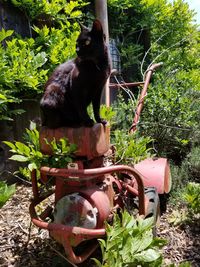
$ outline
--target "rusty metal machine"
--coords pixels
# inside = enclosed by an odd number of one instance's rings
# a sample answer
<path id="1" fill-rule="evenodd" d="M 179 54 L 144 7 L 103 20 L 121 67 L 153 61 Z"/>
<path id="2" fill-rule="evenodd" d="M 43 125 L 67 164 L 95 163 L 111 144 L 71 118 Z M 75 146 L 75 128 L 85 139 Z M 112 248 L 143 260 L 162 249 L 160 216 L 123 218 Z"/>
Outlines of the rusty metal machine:
<path id="1" fill-rule="evenodd" d="M 62 169 L 45 167 L 41 167 L 40 172 L 40 180 L 42 184 L 48 183 L 49 179 L 53 179 L 53 189 L 41 194 L 35 171 L 32 172 L 32 177 L 33 199 L 30 206 L 30 212 L 33 223 L 40 228 L 48 230 L 50 234 L 55 240 L 63 245 L 68 259 L 72 262 L 77 264 L 82 262 L 87 259 L 98 246 L 97 239 L 106 235 L 104 224 L 105 221 L 112 222 L 113 214 L 121 208 L 126 208 L 127 201 L 131 199 L 132 204 L 137 211 L 139 215 L 146 217 L 152 216 L 157 217 L 159 208 L 159 203 L 158 194 L 165 194 L 169 192 L 171 187 L 170 170 L 168 161 L 164 158 L 147 159 L 137 164 L 133 167 L 125 165 L 115 165 L 105 166 L 104 161 L 104 155 L 110 151 L 110 135 L 109 127 L 101 124 L 96 124 L 91 128 L 82 127 L 80 128 L 62 128 L 54 129 L 42 128 L 40 134 L 41 151 L 45 154 L 51 153 L 50 148 L 46 142 L 44 142 L 44 137 L 50 142 L 54 137 L 57 141 L 62 137 L 67 137 L 70 143 L 76 144 L 78 148 L 76 154 L 75 161 Z M 147 72 L 145 82 L 141 83 L 143 87 L 131 130 L 135 130 L 143 104 L 148 85 L 153 71 L 160 64 L 154 64 Z M 36 206 L 49 197 L 52 194 L 55 200 L 52 208 L 48 206 L 38 216 Z M 88 242 L 81 253 L 78 253 L 76 248 L 86 242 Z"/>

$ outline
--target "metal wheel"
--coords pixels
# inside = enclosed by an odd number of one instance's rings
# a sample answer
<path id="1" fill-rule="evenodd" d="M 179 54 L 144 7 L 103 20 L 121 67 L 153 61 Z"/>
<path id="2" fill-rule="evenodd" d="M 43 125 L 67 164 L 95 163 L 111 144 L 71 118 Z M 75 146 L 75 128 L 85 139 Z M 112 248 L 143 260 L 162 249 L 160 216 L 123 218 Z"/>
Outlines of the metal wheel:
<path id="1" fill-rule="evenodd" d="M 156 235 L 156 226 L 158 226 L 160 218 L 160 203 L 159 196 L 155 187 L 148 187 L 146 188 L 145 189 L 145 196 L 147 196 L 149 200 L 149 204 L 147 208 L 147 213 L 145 217 L 146 218 L 153 217 L 154 219 L 154 221 L 153 234 Z"/>

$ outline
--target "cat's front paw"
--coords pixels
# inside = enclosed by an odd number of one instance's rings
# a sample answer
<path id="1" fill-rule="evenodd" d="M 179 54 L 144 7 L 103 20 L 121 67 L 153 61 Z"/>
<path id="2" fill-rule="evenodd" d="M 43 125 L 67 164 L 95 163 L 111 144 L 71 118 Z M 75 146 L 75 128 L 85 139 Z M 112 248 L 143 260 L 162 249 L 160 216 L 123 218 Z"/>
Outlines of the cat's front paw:
<path id="1" fill-rule="evenodd" d="M 104 125 L 108 124 L 107 123 L 107 121 L 105 119 L 101 118 L 96 122 L 101 123 Z"/>

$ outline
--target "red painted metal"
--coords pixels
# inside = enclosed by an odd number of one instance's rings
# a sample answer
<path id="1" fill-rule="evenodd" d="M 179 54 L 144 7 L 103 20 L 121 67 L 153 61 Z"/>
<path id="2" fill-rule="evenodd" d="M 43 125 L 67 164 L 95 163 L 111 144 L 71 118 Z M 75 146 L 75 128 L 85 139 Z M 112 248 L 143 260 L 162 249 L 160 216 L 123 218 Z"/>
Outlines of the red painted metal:
<path id="1" fill-rule="evenodd" d="M 116 83 L 110 83 L 109 86 L 111 88 L 119 89 L 121 87 L 136 87 L 144 85 L 144 82 L 134 82 L 130 83 L 118 83 L 120 84 Z"/>
<path id="2" fill-rule="evenodd" d="M 144 187 L 142 177 L 137 170 L 129 166 L 123 165 L 115 165 L 117 166 L 112 166 L 99 168 L 91 169 L 76 170 L 60 169 L 46 167 L 42 167 L 41 169 L 41 173 L 46 173 L 44 174 L 56 177 L 61 177 L 65 178 L 65 181 L 77 181 L 81 182 L 86 181 L 90 181 L 94 179 L 94 178 L 102 175 L 116 172 L 121 173 L 129 173 L 135 177 L 138 186 L 139 198 L 139 214 L 145 214 L 144 195 Z"/>
<path id="3" fill-rule="evenodd" d="M 169 163 L 166 158 L 150 158 L 144 160 L 140 162 L 134 166 L 137 171 L 142 175 L 143 182 L 146 187 L 156 187 L 158 193 L 160 194 L 169 193 L 169 192 L 171 188 L 171 177 L 170 172 Z"/>
<path id="4" fill-rule="evenodd" d="M 50 129 L 46 127 L 42 127 L 40 134 L 40 147 L 41 151 L 45 154 L 52 154 L 51 147 L 43 140 L 46 139 L 50 142 L 54 139 L 57 141 L 64 137 L 68 139 L 69 143 L 77 145 L 77 150 L 75 154 L 78 157 L 87 157 L 88 160 L 93 159 L 97 157 L 103 156 L 109 149 L 110 144 L 109 135 L 110 131 L 109 127 L 105 127 L 100 122 L 91 127 L 69 128 L 63 127 L 55 129 Z"/>
<path id="5" fill-rule="evenodd" d="M 139 101 L 136 108 L 135 115 L 134 119 L 129 131 L 132 132 L 134 132 L 136 130 L 138 122 L 139 122 L 139 118 L 144 104 L 144 99 L 147 94 L 147 90 L 150 82 L 151 77 L 155 69 L 161 66 L 162 64 L 163 63 L 159 63 L 151 65 L 151 67 L 146 71 L 146 75 L 143 88 L 140 95 Z"/>
<path id="6" fill-rule="evenodd" d="M 63 245 L 69 260 L 75 263 L 79 263 L 83 261 L 96 249 L 96 245 L 92 244 L 88 248 L 82 255 L 77 256 L 74 251 L 73 247 L 78 245 L 84 240 L 96 239 L 105 235 L 104 222 L 116 208 L 114 204 L 122 203 L 119 199 L 115 199 L 117 195 L 115 193 L 113 189 L 113 184 L 117 185 L 119 191 L 123 188 L 133 194 L 138 196 L 139 202 L 139 214 L 144 216 L 147 209 L 147 202 L 144 195 L 144 187 L 141 175 L 133 168 L 125 165 L 117 165 L 119 166 L 114 166 L 91 169 L 76 170 L 60 169 L 45 167 L 41 167 L 41 173 L 47 175 L 54 176 L 56 180 L 62 180 L 66 182 L 70 189 L 70 183 L 74 181 L 81 183 L 76 188 L 76 192 L 78 192 L 97 208 L 98 212 L 98 220 L 96 229 L 87 229 L 82 227 L 72 226 L 62 224 L 46 222 L 43 214 L 43 220 L 37 216 L 35 208 L 37 204 L 38 204 L 46 198 L 40 196 L 38 187 L 36 185 L 36 179 L 32 179 L 33 183 L 33 191 L 38 191 L 35 195 L 35 197 L 32 201 L 30 207 L 30 212 L 33 223 L 40 228 L 48 230 L 53 238 Z M 136 181 L 138 186 L 138 190 L 131 187 L 131 182 L 127 186 L 125 182 L 121 183 L 111 175 L 113 173 L 123 173 L 130 174 Z M 104 176 L 104 182 L 99 185 L 94 183 L 99 176 Z M 83 187 L 84 184 L 89 182 L 93 183 L 93 187 Z M 42 212 L 48 216 L 48 212 Z"/>

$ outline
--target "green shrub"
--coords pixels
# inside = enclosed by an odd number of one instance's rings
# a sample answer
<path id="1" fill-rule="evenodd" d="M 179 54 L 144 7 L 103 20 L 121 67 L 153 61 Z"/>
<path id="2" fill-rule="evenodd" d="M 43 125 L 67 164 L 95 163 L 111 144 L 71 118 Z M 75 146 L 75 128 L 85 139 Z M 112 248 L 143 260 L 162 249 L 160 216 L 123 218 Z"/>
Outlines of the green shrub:
<path id="1" fill-rule="evenodd" d="M 159 154 L 157 155 L 166 156 L 178 163 L 187 155 L 190 150 L 192 141 L 192 137 L 197 125 L 197 114 L 198 110 L 193 107 L 192 95 L 189 96 L 187 91 L 186 91 L 178 85 L 179 81 L 175 77 L 171 79 L 169 77 L 167 80 L 163 74 L 156 75 L 156 80 L 149 90 L 148 96 L 146 99 L 144 109 L 142 113 L 140 127 L 140 131 L 144 133 L 146 136 L 150 136 L 154 141 L 154 145 Z"/>
<path id="2" fill-rule="evenodd" d="M 200 184 L 198 183 L 190 182 L 186 187 L 185 192 L 183 194 L 183 199 L 187 202 L 189 210 L 192 214 L 199 214 L 200 216 Z"/>
<path id="3" fill-rule="evenodd" d="M 9 109 L 8 105 L 12 103 L 18 103 L 21 101 L 9 95 L 9 94 L 6 90 L 3 95 L 1 92 L 0 95 L 0 121 L 5 120 L 12 120 L 13 115 L 21 114 L 25 111 L 20 109 L 15 109 L 13 110 Z"/>
<path id="4" fill-rule="evenodd" d="M 0 208 L 4 205 L 15 192 L 16 191 L 15 186 L 16 185 L 12 185 L 8 186 L 4 181 L 0 181 Z"/>
<path id="5" fill-rule="evenodd" d="M 88 4 L 81 0 L 72 1 L 60 0 L 53 0 L 49 1 L 43 0 L 11 0 L 12 4 L 17 7 L 24 11 L 32 20 L 39 18 L 42 19 L 40 16 L 43 15 L 44 18 L 50 18 L 55 21 L 59 20 L 62 22 L 66 21 L 66 19 L 79 17 L 82 13 L 79 9 L 84 6 Z M 49 16 L 45 16 L 45 14 L 47 15 Z"/>
<path id="6" fill-rule="evenodd" d="M 148 148 L 148 147 L 152 141 L 149 137 L 139 136 L 137 132 L 135 133 L 128 133 L 127 131 L 121 130 L 115 130 L 112 134 L 112 143 L 115 147 L 116 148 L 115 157 L 116 164 L 122 164 L 133 165 L 139 162 L 140 161 L 153 156 L 153 153 L 150 153 L 153 151 L 152 148 Z"/>
<path id="7" fill-rule="evenodd" d="M 18 102 L 24 99 L 40 98 L 42 92 L 47 78 L 55 67 L 59 64 L 73 57 L 75 53 L 75 45 L 76 39 L 79 33 L 79 26 L 77 20 L 81 19 L 82 13 L 81 8 L 87 4 L 80 0 L 75 1 L 55 0 L 49 2 L 45 0 L 8 0 L 15 6 L 21 9 L 28 18 L 30 22 L 30 30 L 35 38 L 23 38 L 12 30 L 1 29 L 0 34 L 0 88 L 1 92 L 0 101 L 0 120 L 4 119 L 11 118 L 13 114 L 12 107 L 8 103 Z M 21 111 L 15 111 L 15 114 L 19 114 Z M 47 24 L 50 20 L 50 25 Z"/>
<path id="8" fill-rule="evenodd" d="M 124 96 L 121 91 L 120 93 L 119 93 L 116 100 L 112 105 L 112 107 L 115 113 L 115 115 L 113 118 L 112 129 L 113 131 L 117 129 L 118 130 L 128 131 L 130 128 L 132 124 L 135 113 L 136 103 L 137 103 L 134 95 L 128 91 L 127 92 L 129 93 L 126 93 L 125 97 Z M 126 96 L 128 98 L 126 101 L 126 97 L 125 99 Z"/>
<path id="9" fill-rule="evenodd" d="M 190 171 L 190 176 L 191 176 L 193 181 L 198 181 L 200 176 L 200 146 L 195 146 L 197 147 L 192 147 L 192 148 L 186 159 L 188 163 L 188 167 Z"/>
<path id="10" fill-rule="evenodd" d="M 159 248 L 163 247 L 166 243 L 166 241 L 162 239 L 153 237 L 152 231 L 153 223 L 153 218 L 143 219 L 140 218 L 136 219 L 126 211 L 123 211 L 121 216 L 115 214 L 114 216 L 113 225 L 106 224 L 106 231 L 107 235 L 106 240 L 100 239 L 100 243 L 102 254 L 102 264 L 98 259 L 94 259 L 98 267 L 111 267 L 146 266 L 161 266 L 162 260 L 162 256 L 159 250 Z"/>

